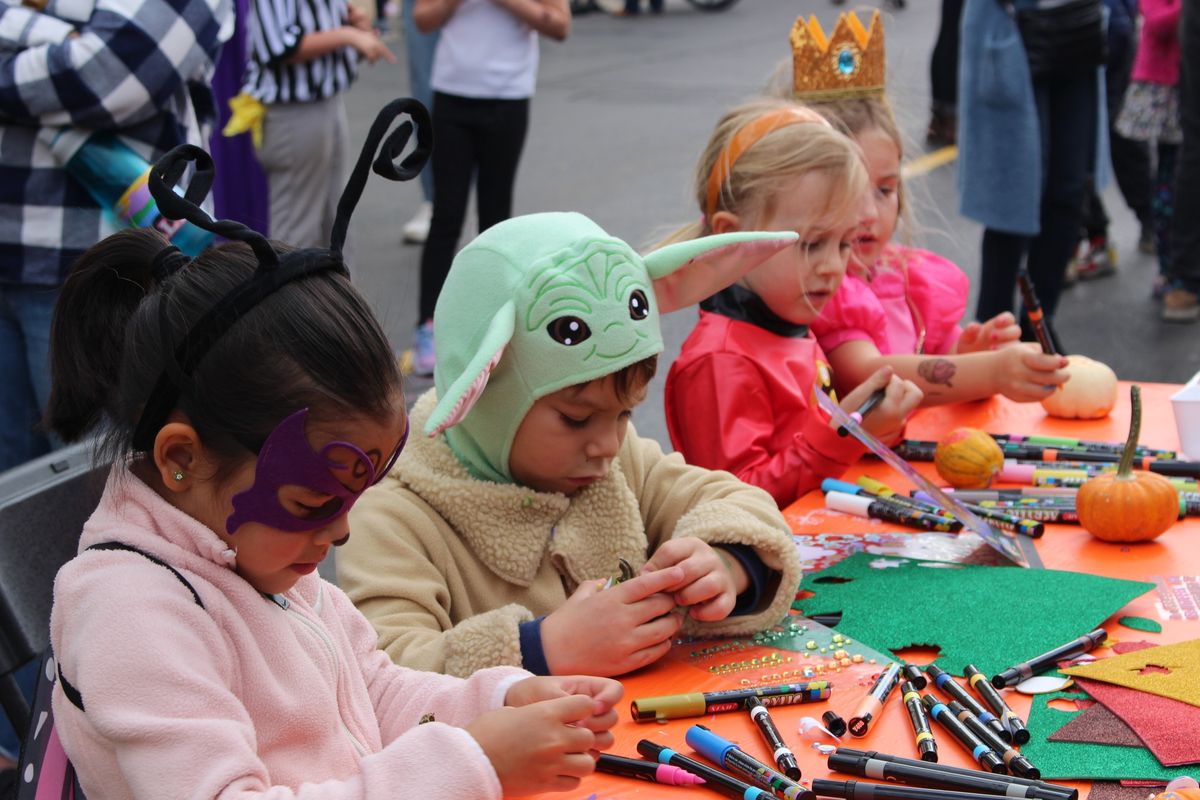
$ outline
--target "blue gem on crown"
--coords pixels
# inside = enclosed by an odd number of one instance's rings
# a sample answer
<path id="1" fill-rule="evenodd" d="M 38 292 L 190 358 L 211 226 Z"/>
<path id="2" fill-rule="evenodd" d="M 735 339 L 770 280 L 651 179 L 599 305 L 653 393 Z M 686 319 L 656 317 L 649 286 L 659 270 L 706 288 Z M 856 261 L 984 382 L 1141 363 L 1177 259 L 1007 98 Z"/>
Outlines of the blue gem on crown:
<path id="1" fill-rule="evenodd" d="M 844 76 L 850 76 L 857 70 L 858 64 L 858 60 L 854 51 L 850 48 L 845 48 L 838 53 L 836 64 L 839 72 Z"/>

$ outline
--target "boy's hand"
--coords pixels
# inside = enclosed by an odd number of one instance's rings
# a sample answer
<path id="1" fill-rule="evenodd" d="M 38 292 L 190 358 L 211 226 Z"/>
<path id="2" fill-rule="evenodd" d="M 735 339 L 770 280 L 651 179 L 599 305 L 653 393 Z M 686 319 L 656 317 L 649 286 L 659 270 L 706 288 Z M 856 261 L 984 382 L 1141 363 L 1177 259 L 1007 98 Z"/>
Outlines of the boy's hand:
<path id="1" fill-rule="evenodd" d="M 726 618 L 735 605 L 737 595 L 749 586 L 749 577 L 736 558 L 720 552 L 701 540 L 691 537 L 680 537 L 663 543 L 643 568 L 642 575 L 670 567 L 679 567 L 685 575 L 677 585 L 669 588 L 677 605 L 690 607 L 688 614 L 698 621 L 716 621 Z"/>
<path id="2" fill-rule="evenodd" d="M 884 399 L 865 415 L 861 427 L 889 445 L 902 434 L 906 419 L 924 398 L 923 392 L 911 381 L 905 380 L 896 375 L 889 365 L 880 368 L 846 395 L 839 406 L 848 413 L 853 413 L 877 389 L 885 389 Z M 832 419 L 829 426 L 837 427 Z"/>
<path id="3" fill-rule="evenodd" d="M 464 728 L 477 741 L 497 773 L 506 797 L 525 795 L 549 791 L 563 791 L 575 788 L 581 779 L 595 771 L 595 759 L 590 752 L 598 749 L 597 736 L 587 727 L 578 723 L 590 717 L 596 700 L 588 695 L 570 695 L 536 702 L 519 707 L 506 707 L 482 714 Z"/>
<path id="4" fill-rule="evenodd" d="M 1044 354 L 1037 344 L 1025 343 L 1020 346 L 1003 349 L 994 353 L 996 364 L 995 372 L 998 382 L 997 391 L 1017 402 L 1030 402 L 1039 401 L 1047 397 L 1068 380 L 1069 376 L 1067 369 L 1068 360 L 1066 356 L 1055 354 Z"/>
<path id="5" fill-rule="evenodd" d="M 543 619 L 540 630 L 544 655 L 551 672 L 557 675 L 580 673 L 595 675 L 619 675 L 653 663 L 666 653 L 681 624 L 679 615 L 671 613 L 676 605 L 674 598 L 668 593 L 683 581 L 685 573 L 681 568 L 671 567 L 639 576 L 606 589 L 603 581 L 587 581 L 558 609 Z"/>
<path id="6" fill-rule="evenodd" d="M 1014 316 L 1011 312 L 1002 312 L 983 323 L 971 322 L 964 328 L 956 346 L 956 353 L 961 354 L 998 349 L 1019 341 L 1021 332 Z"/>
<path id="7" fill-rule="evenodd" d="M 591 697 L 593 701 L 590 715 L 576 723 L 587 728 L 595 734 L 594 750 L 598 751 L 610 748 L 615 741 L 610 730 L 619 718 L 615 706 L 624 693 L 620 682 L 607 678 L 577 675 L 567 676 L 542 676 L 529 678 L 514 684 L 506 694 L 505 705 L 519 707 L 546 700 L 579 695 Z"/>

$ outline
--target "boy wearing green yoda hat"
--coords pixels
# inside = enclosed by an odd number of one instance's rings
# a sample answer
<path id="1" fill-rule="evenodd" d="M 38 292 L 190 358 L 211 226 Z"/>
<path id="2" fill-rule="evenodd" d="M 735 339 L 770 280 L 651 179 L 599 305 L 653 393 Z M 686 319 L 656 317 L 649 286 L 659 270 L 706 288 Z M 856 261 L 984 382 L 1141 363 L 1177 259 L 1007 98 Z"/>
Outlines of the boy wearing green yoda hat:
<path id="1" fill-rule="evenodd" d="M 539 674 L 619 675 L 658 660 L 677 633 L 746 634 L 779 622 L 786 614 L 801 574 L 789 528 L 769 495 L 727 474 L 690 466 L 630 429 L 629 414 L 643 397 L 663 346 L 657 315 L 702 300 L 798 237 L 789 232 L 725 234 L 673 245 L 643 257 L 580 214 L 552 213 L 513 218 L 487 230 L 458 253 L 435 311 L 436 387 L 418 400 L 409 419 L 414 434 L 390 475 L 363 496 L 351 513 L 352 538 L 337 555 L 338 582 L 376 627 L 382 648 L 400 665 L 463 675 L 491 665 L 519 665 Z M 612 585 L 622 559 L 634 568 L 636 577 Z"/>

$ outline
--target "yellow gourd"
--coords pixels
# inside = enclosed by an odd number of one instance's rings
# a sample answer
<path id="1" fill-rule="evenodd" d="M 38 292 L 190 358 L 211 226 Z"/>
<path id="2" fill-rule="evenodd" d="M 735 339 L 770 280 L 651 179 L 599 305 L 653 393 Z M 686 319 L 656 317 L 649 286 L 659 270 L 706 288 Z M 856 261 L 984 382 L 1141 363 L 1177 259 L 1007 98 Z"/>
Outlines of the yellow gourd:
<path id="1" fill-rule="evenodd" d="M 1067 382 L 1040 402 L 1049 416 L 1071 419 L 1096 419 L 1106 417 L 1116 405 L 1118 389 L 1118 379 L 1112 369 L 1105 364 L 1081 355 L 1070 355 L 1068 359 L 1068 371 L 1070 376 Z"/>
<path id="2" fill-rule="evenodd" d="M 972 428 L 958 428 L 939 441 L 935 449 L 934 462 L 938 474 L 953 487 L 966 489 L 983 488 L 989 486 L 995 474 L 1002 468 L 1004 459 L 1003 452 L 994 439 L 984 431 Z"/>
<path id="3" fill-rule="evenodd" d="M 1155 473 L 1132 471 L 1132 462 L 1140 431 L 1141 411 L 1140 386 L 1131 387 L 1131 413 L 1130 430 L 1117 472 L 1104 473 L 1086 481 L 1077 493 L 1076 504 L 1081 526 L 1099 539 L 1114 542 L 1132 542 L 1152 540 L 1167 530 L 1179 517 L 1179 495 L 1168 479 Z"/>

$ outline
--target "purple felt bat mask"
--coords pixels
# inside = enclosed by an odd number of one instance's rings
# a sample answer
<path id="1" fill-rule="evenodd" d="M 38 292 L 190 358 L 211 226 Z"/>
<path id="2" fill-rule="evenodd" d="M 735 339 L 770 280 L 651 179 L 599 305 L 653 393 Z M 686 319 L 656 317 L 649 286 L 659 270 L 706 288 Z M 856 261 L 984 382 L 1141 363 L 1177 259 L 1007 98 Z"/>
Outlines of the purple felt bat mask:
<path id="1" fill-rule="evenodd" d="M 226 532 L 231 535 L 242 525 L 253 522 L 287 532 L 308 532 L 325 526 L 348 511 L 365 490 L 383 478 L 392 467 L 407 441 L 408 426 L 394 451 L 377 472 L 369 456 L 353 444 L 342 441 L 331 441 L 318 451 L 313 450 L 306 436 L 308 409 L 303 408 L 280 422 L 269 436 L 259 452 L 252 487 L 233 496 L 233 510 L 226 522 Z M 279 492 L 284 486 L 298 486 L 333 497 L 314 515 L 299 517 L 286 510 L 280 501 Z M 333 450 L 344 451 L 352 456 L 351 462 L 339 464 L 328 456 Z M 349 480 L 339 480 L 338 473 Z M 348 488 L 347 483 L 359 488 Z"/>

